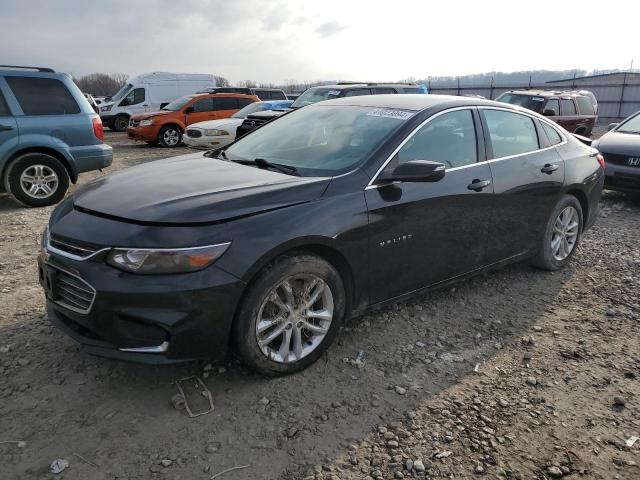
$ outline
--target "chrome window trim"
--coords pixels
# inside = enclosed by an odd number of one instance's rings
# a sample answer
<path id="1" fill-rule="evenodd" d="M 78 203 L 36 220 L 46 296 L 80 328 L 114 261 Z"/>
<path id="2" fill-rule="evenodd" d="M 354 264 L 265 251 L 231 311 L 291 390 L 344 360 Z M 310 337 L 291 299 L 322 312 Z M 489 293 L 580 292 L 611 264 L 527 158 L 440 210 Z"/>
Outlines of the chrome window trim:
<path id="1" fill-rule="evenodd" d="M 408 135 L 405 138 L 391 154 L 376 172 L 364 189 L 378 188 L 378 186 L 374 184 L 379 175 L 399 151 L 423 126 L 441 115 L 452 112 L 462 110 L 467 110 L 471 111 L 477 106 L 465 106 L 461 107 L 456 107 L 439 112 L 426 119 L 421 123 Z M 483 162 L 477 162 L 469 165 L 476 165 Z M 454 167 L 458 169 L 462 167 Z M 451 171 L 454 169 L 450 169 L 447 171 Z M 476 137 L 477 135 L 477 128 L 476 130 Z"/>

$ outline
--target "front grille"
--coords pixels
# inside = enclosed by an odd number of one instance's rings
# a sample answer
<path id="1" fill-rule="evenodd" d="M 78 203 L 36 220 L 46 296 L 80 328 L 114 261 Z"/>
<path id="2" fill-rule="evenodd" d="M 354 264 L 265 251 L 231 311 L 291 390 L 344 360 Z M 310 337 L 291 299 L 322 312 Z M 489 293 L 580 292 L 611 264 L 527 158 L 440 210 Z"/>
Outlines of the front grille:
<path id="1" fill-rule="evenodd" d="M 605 157 L 605 162 L 608 163 L 619 165 L 627 165 L 627 162 L 629 157 L 630 156 L 626 155 L 603 153 L 604 159 Z"/>
<path id="2" fill-rule="evenodd" d="M 200 130 L 192 129 L 187 129 L 186 132 L 187 136 L 191 137 L 192 138 L 199 138 L 202 136 L 202 132 Z"/>
<path id="3" fill-rule="evenodd" d="M 61 270 L 56 269 L 56 274 L 54 278 L 54 284 L 53 288 L 55 293 L 54 303 L 79 313 L 86 313 L 90 310 L 94 300 L 96 292 L 90 285 L 80 278 Z"/>
<path id="4" fill-rule="evenodd" d="M 129 121 L 129 127 L 135 127 L 139 126 L 140 121 L 132 119 Z"/>
<path id="5" fill-rule="evenodd" d="M 76 241 L 63 240 L 55 236 L 51 235 L 49 239 L 49 246 L 61 251 L 66 252 L 77 257 L 86 258 L 90 256 L 100 249 L 90 244 L 81 243 Z"/>
<path id="6" fill-rule="evenodd" d="M 266 123 L 266 120 L 258 119 L 245 119 L 242 124 L 243 129 L 250 130 L 254 129 Z"/>

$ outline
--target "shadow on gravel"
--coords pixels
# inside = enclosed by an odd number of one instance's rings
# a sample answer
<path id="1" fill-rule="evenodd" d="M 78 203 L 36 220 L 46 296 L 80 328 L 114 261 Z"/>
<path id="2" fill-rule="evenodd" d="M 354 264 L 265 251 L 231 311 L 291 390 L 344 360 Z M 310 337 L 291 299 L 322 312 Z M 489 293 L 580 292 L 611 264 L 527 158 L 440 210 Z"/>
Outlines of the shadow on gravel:
<path id="1" fill-rule="evenodd" d="M 402 413 L 474 371 L 474 366 L 508 343 L 515 341 L 542 316 L 571 272 L 551 273 L 539 271 L 524 265 L 516 265 L 350 321 L 339 338 L 322 359 L 301 374 L 271 380 L 254 375 L 232 361 L 223 366 L 215 365 L 205 382 L 214 396 L 215 412 L 193 420 L 170 406 L 169 400 L 176 390 L 172 380 L 204 371 L 202 363 L 173 367 L 150 367 L 90 357 L 80 353 L 72 341 L 50 326 L 44 316 L 19 319 L 19 326 L 0 329 L 0 414 L 3 440 L 26 440 L 26 448 L 0 443 L 0 478 L 42 478 L 53 458 L 67 458 L 72 465 L 65 473 L 65 479 L 150 478 L 155 472 L 163 478 L 204 478 L 229 467 L 250 464 L 250 469 L 226 473 L 225 479 L 278 479 L 287 473 L 307 471 L 308 466 L 331 460 L 343 447 L 367 434 L 383 417 L 387 423 L 401 417 Z M 364 366 L 358 366 L 354 361 L 359 352 L 363 352 Z M 99 469 L 80 460 L 75 453 L 98 465 Z"/>

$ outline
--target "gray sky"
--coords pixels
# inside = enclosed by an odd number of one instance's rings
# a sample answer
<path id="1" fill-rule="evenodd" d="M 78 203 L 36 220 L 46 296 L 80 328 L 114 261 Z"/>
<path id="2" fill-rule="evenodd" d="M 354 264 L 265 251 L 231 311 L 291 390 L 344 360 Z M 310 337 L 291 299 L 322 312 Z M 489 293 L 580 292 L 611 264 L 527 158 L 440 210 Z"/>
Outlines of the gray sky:
<path id="1" fill-rule="evenodd" d="M 640 2 L 611 0 L 597 3 L 588 0 L 573 8 L 569 2 L 540 0 L 533 2 L 465 1 L 393 1 L 325 0 L 307 1 L 261 0 L 159 0 L 151 1 L 115 0 L 0 1 L 0 63 L 45 65 L 77 75 L 95 72 L 115 72 L 133 75 L 150 71 L 199 72 L 227 76 L 232 82 L 249 79 L 268 82 L 281 82 L 287 80 L 397 80 L 408 77 L 424 78 L 431 75 L 453 75 L 497 71 L 615 68 L 626 69 L 635 54 L 635 66 L 640 67 L 640 42 L 637 37 Z"/>

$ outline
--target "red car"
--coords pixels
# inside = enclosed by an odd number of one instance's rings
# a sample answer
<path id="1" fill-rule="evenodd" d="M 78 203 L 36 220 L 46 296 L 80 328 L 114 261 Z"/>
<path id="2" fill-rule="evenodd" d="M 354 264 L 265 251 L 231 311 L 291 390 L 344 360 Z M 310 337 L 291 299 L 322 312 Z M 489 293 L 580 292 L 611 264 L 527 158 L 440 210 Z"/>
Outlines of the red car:
<path id="1" fill-rule="evenodd" d="M 508 91 L 499 96 L 495 101 L 518 105 L 548 117 L 563 127 L 569 132 L 589 137 L 597 120 L 597 103 L 592 93 L 585 91 L 570 91 L 564 92 L 537 90 Z"/>

